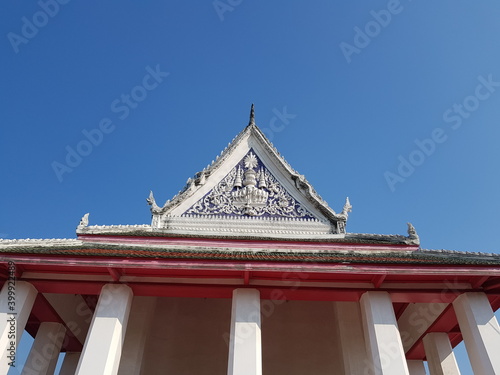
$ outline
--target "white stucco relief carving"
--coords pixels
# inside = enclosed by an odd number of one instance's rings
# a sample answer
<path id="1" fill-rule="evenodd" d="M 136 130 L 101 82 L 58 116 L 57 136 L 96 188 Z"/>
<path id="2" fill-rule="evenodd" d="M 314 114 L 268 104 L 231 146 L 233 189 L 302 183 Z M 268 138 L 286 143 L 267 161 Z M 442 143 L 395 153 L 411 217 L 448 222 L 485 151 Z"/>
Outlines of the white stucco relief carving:
<path id="1" fill-rule="evenodd" d="M 252 150 L 230 172 L 227 176 L 223 179 L 206 195 L 187 210 L 185 214 L 212 215 L 238 215 L 297 218 L 306 218 L 311 219 L 315 217 L 291 196 L 262 163 Z"/>

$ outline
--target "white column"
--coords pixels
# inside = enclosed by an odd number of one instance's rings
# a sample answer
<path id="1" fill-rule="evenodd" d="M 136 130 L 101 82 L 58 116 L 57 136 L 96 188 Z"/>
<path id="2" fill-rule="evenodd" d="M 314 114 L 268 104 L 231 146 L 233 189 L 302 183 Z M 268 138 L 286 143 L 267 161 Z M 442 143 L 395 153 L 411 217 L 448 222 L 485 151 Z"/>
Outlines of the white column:
<path id="1" fill-rule="evenodd" d="M 66 352 L 65 355 L 59 374 L 60 375 L 74 375 L 76 371 L 78 363 L 81 353 L 79 352 Z"/>
<path id="2" fill-rule="evenodd" d="M 342 355 L 343 365 L 343 370 L 345 375 L 358 374 L 363 374 L 367 373 L 366 369 L 371 367 L 371 362 L 368 358 L 366 351 L 360 306 L 358 302 L 334 302 L 334 310 L 336 321 L 336 325 L 339 332 L 340 340 L 340 350 Z"/>
<path id="3" fill-rule="evenodd" d="M 23 369 L 21 375 L 52 375 L 54 373 L 60 352 L 66 333 L 66 329 L 62 324 L 53 322 L 41 322 L 34 341 Z"/>
<path id="4" fill-rule="evenodd" d="M 477 292 L 464 293 L 457 297 L 453 303 L 454 308 L 469 357 L 472 368 L 475 374 L 500 374 L 500 330 L 498 322 L 493 312 L 487 297 L 484 293 Z"/>
<path id="5" fill-rule="evenodd" d="M 135 296 L 133 299 L 123 350 L 118 375 L 140 375 L 146 341 L 150 328 L 156 303 L 156 297 L 139 297 Z"/>
<path id="6" fill-rule="evenodd" d="M 35 287 L 29 283 L 22 281 L 16 281 L 14 288 L 7 279 L 0 293 L 0 375 L 6 375 L 10 367 L 9 364 L 12 360 L 15 360 L 15 355 L 16 349 L 32 309 L 35 299 L 37 295 L 37 291 Z M 14 296 L 15 300 L 9 300 L 9 288 L 15 293 L 10 296 Z M 13 333 L 15 336 L 13 339 Z"/>
<path id="7" fill-rule="evenodd" d="M 368 355 L 372 362 L 372 370 L 375 375 L 409 375 L 409 372 L 396 320 L 390 295 L 386 292 L 376 291 L 371 291 L 363 294 L 360 301 L 366 344 Z"/>
<path id="8" fill-rule="evenodd" d="M 259 291 L 255 289 L 236 289 L 233 293 L 231 320 L 231 327 L 229 348 L 228 369 L 228 375 L 262 375 L 262 355 L 261 332 L 260 295 Z"/>
<path id="9" fill-rule="evenodd" d="M 116 375 L 117 373 L 132 300 L 133 295 L 132 291 L 128 286 L 120 284 L 107 284 L 102 289 L 81 356 L 76 373 L 78 375 Z"/>
<path id="10" fill-rule="evenodd" d="M 433 333 L 428 333 L 423 339 L 426 357 L 431 375 L 461 375 L 449 340 L 448 334 L 440 332 L 435 332 Z"/>
<path id="11" fill-rule="evenodd" d="M 407 362 L 410 375 L 426 375 L 426 371 L 422 360 L 408 360 Z"/>

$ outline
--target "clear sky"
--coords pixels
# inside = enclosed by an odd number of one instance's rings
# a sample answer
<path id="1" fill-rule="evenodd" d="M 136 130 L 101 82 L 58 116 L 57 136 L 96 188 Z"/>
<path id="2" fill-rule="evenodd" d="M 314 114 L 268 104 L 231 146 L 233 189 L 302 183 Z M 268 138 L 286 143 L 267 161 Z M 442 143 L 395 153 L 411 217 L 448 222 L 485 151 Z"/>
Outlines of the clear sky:
<path id="1" fill-rule="evenodd" d="M 91 224 L 146 224 L 151 220 L 145 199 L 152 189 L 159 204 L 172 197 L 194 173 L 204 168 L 248 122 L 250 103 L 256 103 L 256 122 L 291 165 L 308 179 L 334 210 L 340 211 L 347 195 L 354 206 L 347 225 L 347 232 L 406 234 L 406 222 L 412 222 L 420 235 L 423 248 L 500 253 L 497 234 L 500 205 L 500 146 L 500 4 L 497 0 L 389 1 L 267 1 L 261 0 L 179 1 L 110 1 L 42 0 L 38 2 L 3 1 L 0 7 L 1 62 L 0 101 L 0 177 L 0 238 L 74 238 L 78 221 L 88 211 Z"/>

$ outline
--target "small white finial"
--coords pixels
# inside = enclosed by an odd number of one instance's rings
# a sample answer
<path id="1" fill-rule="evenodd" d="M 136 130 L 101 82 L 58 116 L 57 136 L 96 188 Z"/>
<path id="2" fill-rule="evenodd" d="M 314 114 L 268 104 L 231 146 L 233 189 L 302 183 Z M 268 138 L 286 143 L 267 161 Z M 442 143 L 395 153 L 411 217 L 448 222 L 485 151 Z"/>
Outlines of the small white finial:
<path id="1" fill-rule="evenodd" d="M 87 227 L 89 223 L 89 213 L 86 213 L 81 219 L 79 225 L 79 227 Z"/>
<path id="2" fill-rule="evenodd" d="M 254 109 L 254 105 L 253 102 L 251 106 L 250 117 L 249 124 L 247 125 L 255 125 L 255 116 Z"/>

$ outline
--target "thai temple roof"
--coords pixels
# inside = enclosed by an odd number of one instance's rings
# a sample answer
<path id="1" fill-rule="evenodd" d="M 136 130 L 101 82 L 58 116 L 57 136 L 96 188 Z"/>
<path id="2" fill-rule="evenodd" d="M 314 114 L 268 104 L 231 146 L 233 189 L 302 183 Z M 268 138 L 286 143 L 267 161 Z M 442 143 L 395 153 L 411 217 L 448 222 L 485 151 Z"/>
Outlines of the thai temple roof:
<path id="1" fill-rule="evenodd" d="M 443 250 L 430 250 L 420 249 L 416 251 L 410 248 L 405 251 L 401 249 L 378 251 L 374 248 L 364 249 L 360 247 L 350 246 L 354 249 L 347 251 L 339 247 L 328 249 L 323 242 L 320 246 L 303 249 L 303 244 L 299 243 L 289 247 L 282 243 L 274 249 L 264 246 L 260 248 L 255 244 L 246 248 L 244 243 L 237 248 L 232 248 L 223 243 L 213 244 L 199 244 L 172 242 L 164 241 L 158 244 L 144 243 L 137 244 L 88 239 L 23 239 L 19 240 L 4 239 L 0 241 L 0 253 L 21 254 L 56 255 L 81 255 L 113 257 L 128 257 L 176 259 L 186 258 L 205 259 L 287 261 L 342 263 L 348 262 L 357 263 L 448 264 L 479 265 L 500 265 L 500 254 Z M 354 242 L 346 241 L 353 246 Z"/>
<path id="2" fill-rule="evenodd" d="M 306 241 L 388 243 L 418 245 L 418 237 L 413 227 L 409 228 L 409 236 L 388 236 L 346 233 L 346 224 L 352 207 L 347 197 L 341 211 L 337 212 L 324 201 L 305 177 L 294 170 L 264 135 L 255 122 L 254 108 L 252 104 L 249 123 L 207 167 L 188 180 L 186 186 L 175 196 L 162 206 L 158 206 L 152 191 L 146 201 L 151 207 L 152 220 L 151 225 L 110 225 L 88 226 L 88 214 L 82 220 L 77 229 L 77 235 L 104 235 L 189 237 L 293 240 Z"/>
<path id="3" fill-rule="evenodd" d="M 208 299 L 236 299 L 238 294 L 250 292 L 258 295 L 254 306 L 261 306 L 259 300 L 290 302 L 284 311 L 302 311 L 301 302 L 355 302 L 368 314 L 378 313 L 387 327 L 385 314 L 393 318 L 395 338 L 402 338 L 402 359 L 423 361 L 427 355 L 424 342 L 430 332 L 448 335 L 448 345 L 455 346 L 462 341 L 462 329 L 454 307 L 470 296 L 482 297 L 485 312 L 491 307 L 490 315 L 500 308 L 500 254 L 421 249 L 417 230 L 408 222 L 406 234 L 350 233 L 348 224 L 351 202 L 343 197 L 333 207 L 343 207 L 337 212 L 325 202 L 306 179 L 292 168 L 256 126 L 253 105 L 249 123 L 212 163 L 192 177 L 178 194 L 160 207 L 151 193 L 147 199 L 151 213 L 151 223 L 137 225 L 89 225 L 92 215 L 84 214 L 76 229 L 76 239 L 0 239 L 0 251 L 4 281 L 14 272 L 17 279 L 33 291 L 33 306 L 25 329 L 35 338 L 45 321 L 67 323 L 62 312 L 80 300 L 84 306 L 99 306 L 102 295 L 110 290 L 126 291 L 130 312 L 148 300 L 169 308 L 181 298 L 188 298 L 185 311 L 192 308 L 194 300 L 205 303 Z M 62 351 L 80 353 L 91 335 L 83 332 L 81 340 L 71 328 L 70 322 Z M 318 304 L 314 307 L 332 314 L 338 314 L 340 304 Z M 416 329 L 415 316 L 426 317 L 424 327 Z M 383 301 L 384 310 L 366 307 L 374 301 Z M 153 321 L 165 319 L 164 310 L 159 308 Z M 342 320 L 339 325 L 346 325 L 348 336 L 353 325 Z M 140 320 L 144 322 L 146 314 L 140 307 Z M 427 311 L 437 315 L 427 319 Z"/>
<path id="4" fill-rule="evenodd" d="M 89 214 L 84 215 L 76 229 L 77 239 L 38 239 L 0 240 L 0 253 L 93 255 L 102 256 L 214 259 L 240 260 L 249 259 L 331 262 L 420 263 L 500 264 L 500 255 L 494 254 L 456 252 L 441 250 L 422 250 L 415 228 L 409 222 L 407 235 L 391 235 L 352 233 L 346 231 L 348 217 L 352 207 L 347 197 L 341 212 L 334 211 L 319 195 L 305 177 L 294 170 L 255 124 L 254 108 L 252 104 L 249 123 L 207 167 L 193 176 L 179 193 L 162 206 L 157 205 L 152 191 L 147 199 L 152 215 L 151 224 L 137 225 L 89 225 Z"/>

